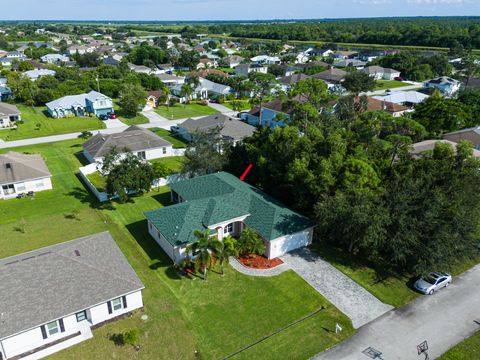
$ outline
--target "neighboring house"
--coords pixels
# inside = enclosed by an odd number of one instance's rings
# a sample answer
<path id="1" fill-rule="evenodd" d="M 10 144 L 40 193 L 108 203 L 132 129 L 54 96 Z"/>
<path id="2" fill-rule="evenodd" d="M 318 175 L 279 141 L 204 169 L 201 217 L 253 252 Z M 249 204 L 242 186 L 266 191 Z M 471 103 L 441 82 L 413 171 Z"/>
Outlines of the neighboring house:
<path id="1" fill-rule="evenodd" d="M 475 149 L 480 150 L 480 126 L 476 126 L 445 134 L 443 136 L 444 139 L 458 143 L 459 141 L 464 140 L 470 141 L 473 145 Z"/>
<path id="2" fill-rule="evenodd" d="M 368 52 L 363 52 L 358 55 L 357 54 L 357 59 L 367 62 L 371 62 L 376 59 L 384 55 L 382 52 L 378 51 L 370 51 Z"/>
<path id="3" fill-rule="evenodd" d="M 42 62 L 53 64 L 54 64 L 71 61 L 69 60 L 71 59 L 67 56 L 60 54 L 46 54 L 40 58 Z"/>
<path id="4" fill-rule="evenodd" d="M 121 62 L 117 60 L 112 57 L 107 57 L 103 59 L 103 64 L 105 65 L 118 66 L 120 63 Z"/>
<path id="5" fill-rule="evenodd" d="M 163 91 L 159 90 L 155 90 L 157 91 L 149 91 L 148 94 L 146 101 L 146 106 L 151 109 L 155 108 L 159 105 L 159 101 L 161 97 L 165 95 Z"/>
<path id="6" fill-rule="evenodd" d="M 229 68 L 235 68 L 242 63 L 243 60 L 244 62 L 244 58 L 240 56 L 236 55 L 232 55 L 224 58 L 223 61 Z"/>
<path id="7" fill-rule="evenodd" d="M 235 69 L 235 75 L 248 77 L 248 74 L 252 72 L 256 72 L 265 73 L 265 75 L 268 71 L 268 67 L 267 66 L 252 64 L 239 64 Z"/>
<path id="8" fill-rule="evenodd" d="M 0 285 L 1 322 L 0 331 L 0 359 L 39 359 L 93 337 L 91 328 L 110 322 L 143 307 L 142 292 L 144 286 L 108 231 L 96 234 L 27 252 L 11 257 L 0 259 L 0 271 L 2 278 Z"/>
<path id="9" fill-rule="evenodd" d="M 461 86 L 461 82 L 446 76 L 442 76 L 435 79 L 429 80 L 424 83 L 424 88 L 429 89 L 435 89 L 441 92 L 445 96 L 449 97 L 452 96 L 458 92 Z"/>
<path id="10" fill-rule="evenodd" d="M 220 134 L 224 140 L 230 141 L 234 144 L 244 139 L 244 138 L 252 136 L 255 130 L 255 127 L 245 123 L 236 118 L 230 117 L 223 114 L 215 114 L 195 120 L 189 119 L 178 125 L 178 129 L 176 132 L 183 138 L 188 141 L 192 141 L 192 136 L 197 132 L 207 132 L 216 128 L 220 128 Z"/>
<path id="11" fill-rule="evenodd" d="M 286 108 L 280 99 L 275 99 L 273 101 L 257 105 L 247 112 L 240 113 L 240 118 L 250 124 L 254 126 L 267 127 L 274 128 L 278 126 L 285 126 L 293 113 L 293 109 Z M 298 96 L 292 99 L 299 102 L 304 102 L 307 100 L 303 97 Z M 282 119 L 278 118 L 282 117 Z"/>
<path id="12" fill-rule="evenodd" d="M 287 91 L 294 85 L 298 82 L 301 81 L 312 78 L 311 76 L 306 75 L 302 73 L 298 73 L 300 74 L 294 74 L 289 76 L 285 76 L 279 79 L 280 85 L 282 89 L 282 90 Z"/>
<path id="13" fill-rule="evenodd" d="M 371 77 L 376 80 L 393 80 L 396 78 L 400 77 L 400 71 L 395 70 L 390 68 L 385 68 L 378 66 L 370 66 L 360 70 L 363 72 L 367 74 Z"/>
<path id="14" fill-rule="evenodd" d="M 193 235 L 196 230 L 203 231 L 210 231 L 211 236 L 217 236 L 220 241 L 228 235 L 238 237 L 243 229 L 252 228 L 260 235 L 266 246 L 265 256 L 270 259 L 278 257 L 288 252 L 311 244 L 312 240 L 314 224 L 311 220 L 293 211 L 258 189 L 225 172 L 219 172 L 170 184 L 172 201 L 176 204 L 144 213 L 148 221 L 148 230 L 151 235 L 173 261 L 177 263 L 186 257 L 186 246 L 199 240 Z"/>
<path id="15" fill-rule="evenodd" d="M 353 67 L 360 70 L 364 68 L 366 64 L 366 62 L 354 59 L 342 59 L 344 60 L 339 60 L 334 62 L 334 65 L 338 67 L 344 67 L 342 68 L 349 67 Z"/>
<path id="16" fill-rule="evenodd" d="M 228 95 L 231 91 L 230 87 L 222 84 L 216 83 L 204 78 L 199 78 L 200 85 L 194 89 L 192 94 L 191 99 L 215 99 L 219 97 Z M 177 85 L 171 88 L 172 94 L 176 96 L 180 99 L 180 102 L 183 102 L 187 100 L 182 94 L 182 85 Z"/>
<path id="17" fill-rule="evenodd" d="M 15 51 L 11 51 L 13 52 L 8 52 L 6 55 L 6 57 L 12 60 L 15 59 L 19 60 L 23 60 L 27 58 L 27 57 L 23 52 Z"/>
<path id="18" fill-rule="evenodd" d="M 156 71 L 155 71 L 148 67 L 143 65 L 136 65 L 132 63 L 128 63 L 128 68 L 132 71 L 137 73 L 152 74 L 156 74 Z"/>
<path id="19" fill-rule="evenodd" d="M 312 77 L 322 80 L 330 84 L 338 84 L 342 82 L 344 80 L 348 73 L 346 71 L 339 69 L 333 68 L 329 69 L 314 75 Z"/>
<path id="20" fill-rule="evenodd" d="M 412 144 L 410 152 L 415 158 L 421 157 L 423 153 L 433 151 L 437 143 L 441 143 L 448 144 L 456 151 L 457 145 L 459 145 L 455 142 L 446 139 L 444 140 L 427 140 L 420 142 Z M 477 158 L 480 158 L 480 152 L 478 149 L 474 149 L 472 155 Z"/>
<path id="21" fill-rule="evenodd" d="M 101 164 L 108 153 L 114 148 L 120 155 L 124 154 L 128 151 L 130 151 L 140 158 L 146 160 L 150 160 L 165 157 L 172 156 L 172 144 L 157 135 L 151 131 L 134 125 L 129 127 L 121 133 L 109 134 L 104 134 L 98 133 L 83 143 L 83 154 L 91 163 L 95 162 Z"/>
<path id="22" fill-rule="evenodd" d="M 358 54 L 357 52 L 353 51 L 335 51 L 331 56 L 335 59 L 347 59 L 352 58 Z"/>
<path id="23" fill-rule="evenodd" d="M 94 52 L 95 48 L 93 47 L 86 46 L 82 45 L 73 45 L 69 47 L 68 48 L 67 50 L 70 55 L 78 54 L 81 55 Z"/>
<path id="24" fill-rule="evenodd" d="M 24 74 L 32 80 L 34 81 L 40 78 L 40 77 L 49 75 L 50 76 L 54 76 L 56 73 L 56 71 L 47 69 L 38 69 L 34 70 L 30 70 L 25 72 Z"/>
<path id="25" fill-rule="evenodd" d="M 381 110 L 389 113 L 395 117 L 400 117 L 406 113 L 412 111 L 408 107 L 398 104 L 390 102 L 383 100 L 379 100 L 372 97 L 368 97 L 367 111 L 376 111 Z"/>
<path id="26" fill-rule="evenodd" d="M 274 57 L 266 55 L 260 55 L 252 58 L 250 60 L 253 64 L 260 65 L 268 65 L 279 64 L 281 63 L 281 59 L 278 57 Z"/>
<path id="27" fill-rule="evenodd" d="M 13 59 L 11 58 L 6 57 L 2 57 L 1 59 L 0 57 L 0 67 L 3 66 L 11 66 L 13 62 Z"/>
<path id="28" fill-rule="evenodd" d="M 9 128 L 15 125 L 15 122 L 21 119 L 21 113 L 15 105 L 0 102 L 0 129 L 7 128 Z"/>
<path id="29" fill-rule="evenodd" d="M 389 102 L 397 104 L 403 105 L 409 108 L 413 108 L 415 105 L 420 103 L 430 96 L 416 91 L 391 91 L 386 93 L 386 95 L 382 96 L 373 96 L 375 99 Z"/>
<path id="30" fill-rule="evenodd" d="M 66 96 L 45 104 L 50 115 L 55 118 L 60 118 L 72 116 L 85 116 L 88 114 L 93 114 L 97 116 L 104 115 L 114 111 L 112 99 L 96 91 L 92 91 L 86 93 L 75 95 Z"/>
<path id="31" fill-rule="evenodd" d="M 304 54 L 309 57 L 328 57 L 333 55 L 334 53 L 335 52 L 329 49 L 323 49 L 317 48 L 313 47 L 315 48 L 310 48 L 304 51 Z"/>
<path id="32" fill-rule="evenodd" d="M 171 64 L 157 64 L 156 66 L 158 70 L 157 73 L 160 74 L 171 74 L 173 73 L 175 69 L 173 65 Z"/>
<path id="33" fill-rule="evenodd" d="M 0 101 L 4 101 L 9 99 L 14 96 L 12 92 L 11 89 L 5 86 L 0 86 Z"/>
<path id="34" fill-rule="evenodd" d="M 197 70 L 209 68 L 216 68 L 218 65 L 217 61 L 213 59 L 205 58 L 207 59 L 200 59 L 199 62 L 196 67 Z"/>
<path id="35" fill-rule="evenodd" d="M 41 155 L 35 154 L 24 154 L 10 151 L 4 154 L 0 154 L 0 199 L 7 199 L 15 197 L 19 194 L 31 191 L 35 192 L 52 189 L 51 175 Z"/>
<path id="36" fill-rule="evenodd" d="M 185 83 L 185 78 L 170 74 L 166 73 L 155 74 L 160 80 L 160 81 L 168 87 L 171 88 L 176 86 L 180 86 Z"/>

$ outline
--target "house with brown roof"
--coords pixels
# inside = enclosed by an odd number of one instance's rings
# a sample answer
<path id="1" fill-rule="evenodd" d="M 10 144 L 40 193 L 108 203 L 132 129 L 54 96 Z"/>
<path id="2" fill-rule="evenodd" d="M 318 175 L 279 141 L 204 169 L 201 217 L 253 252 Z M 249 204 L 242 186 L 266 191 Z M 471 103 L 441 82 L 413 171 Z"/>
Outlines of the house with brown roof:
<path id="1" fill-rule="evenodd" d="M 51 174 L 46 164 L 41 155 L 35 154 L 24 154 L 12 151 L 0 155 L 0 199 L 9 199 L 25 193 L 42 191 L 52 189 Z"/>
<path id="2" fill-rule="evenodd" d="M 348 73 L 346 71 L 339 69 L 335 68 L 331 68 L 329 69 L 324 71 L 317 74 L 313 75 L 313 77 L 324 81 L 330 84 L 337 84 L 343 82 Z"/>
<path id="3" fill-rule="evenodd" d="M 165 96 L 165 93 L 163 91 L 159 90 L 154 90 L 156 91 L 149 91 L 148 94 L 146 101 L 146 107 L 151 109 L 156 108 L 159 104 L 160 99 Z"/>
<path id="4" fill-rule="evenodd" d="M 410 109 L 403 105 L 390 102 L 369 97 L 367 105 L 367 111 L 384 111 L 389 113 L 395 117 L 399 117 L 406 113 L 410 111 Z"/>

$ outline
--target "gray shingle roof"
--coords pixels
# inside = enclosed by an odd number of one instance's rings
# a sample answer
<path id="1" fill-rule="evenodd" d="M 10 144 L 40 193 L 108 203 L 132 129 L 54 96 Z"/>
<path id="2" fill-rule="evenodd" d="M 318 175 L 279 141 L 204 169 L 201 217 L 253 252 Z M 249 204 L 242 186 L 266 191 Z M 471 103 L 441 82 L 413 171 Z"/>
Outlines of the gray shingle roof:
<path id="1" fill-rule="evenodd" d="M 144 286 L 109 233 L 104 232 L 14 256 L 0 260 L 0 313 L 4 313 L 0 320 L 0 339 L 41 325 L 118 297 L 143 289 Z"/>
<path id="2" fill-rule="evenodd" d="M 191 133 L 199 131 L 207 131 L 217 127 L 221 127 L 220 133 L 222 136 L 230 138 L 234 140 L 240 140 L 247 137 L 252 136 L 255 130 L 255 127 L 245 123 L 235 118 L 233 118 L 223 114 L 216 114 L 208 116 L 196 120 L 192 119 L 188 119 L 178 126 L 184 129 Z"/>
<path id="3" fill-rule="evenodd" d="M 0 155 L 0 184 L 9 184 L 14 183 L 47 177 L 50 177 L 51 175 L 41 155 L 35 154 L 23 154 L 15 152 L 8 152 L 8 153 Z"/>
<path id="4" fill-rule="evenodd" d="M 16 106 L 14 105 L 1 102 L 0 103 L 0 117 L 4 116 L 19 115 L 20 115 L 20 112 Z"/>
<path id="5" fill-rule="evenodd" d="M 83 144 L 83 148 L 93 157 L 102 157 L 108 154 L 112 148 L 116 148 L 118 152 L 122 152 L 126 149 L 133 151 L 147 150 L 162 147 L 172 146 L 172 144 L 150 131 L 136 125 L 128 127 L 124 132 L 113 134 L 97 134 L 88 140 Z"/>

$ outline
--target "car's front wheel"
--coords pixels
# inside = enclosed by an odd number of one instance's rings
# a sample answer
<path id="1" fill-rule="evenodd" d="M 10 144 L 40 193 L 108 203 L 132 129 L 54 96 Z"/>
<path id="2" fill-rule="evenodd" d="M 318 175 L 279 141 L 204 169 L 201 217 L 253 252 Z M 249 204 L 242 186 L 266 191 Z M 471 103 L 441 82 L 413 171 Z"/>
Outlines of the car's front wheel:
<path id="1" fill-rule="evenodd" d="M 435 292 L 434 291 L 433 289 L 429 291 L 428 294 L 431 295 Z"/>
<path id="2" fill-rule="evenodd" d="M 449 286 L 449 282 L 447 282 L 445 286 L 445 288 Z"/>

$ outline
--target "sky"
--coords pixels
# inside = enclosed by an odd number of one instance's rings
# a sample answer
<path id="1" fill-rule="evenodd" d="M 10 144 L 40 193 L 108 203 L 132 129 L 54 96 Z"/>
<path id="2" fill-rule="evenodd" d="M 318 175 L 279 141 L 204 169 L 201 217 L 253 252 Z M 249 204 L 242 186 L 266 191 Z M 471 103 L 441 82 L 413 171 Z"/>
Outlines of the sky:
<path id="1" fill-rule="evenodd" d="M 252 20 L 275 19 L 306 19 L 364 17 L 472 15 L 480 15 L 480 0 L 0 0 L 0 20 L 185 20 L 228 20 L 245 19 Z"/>

